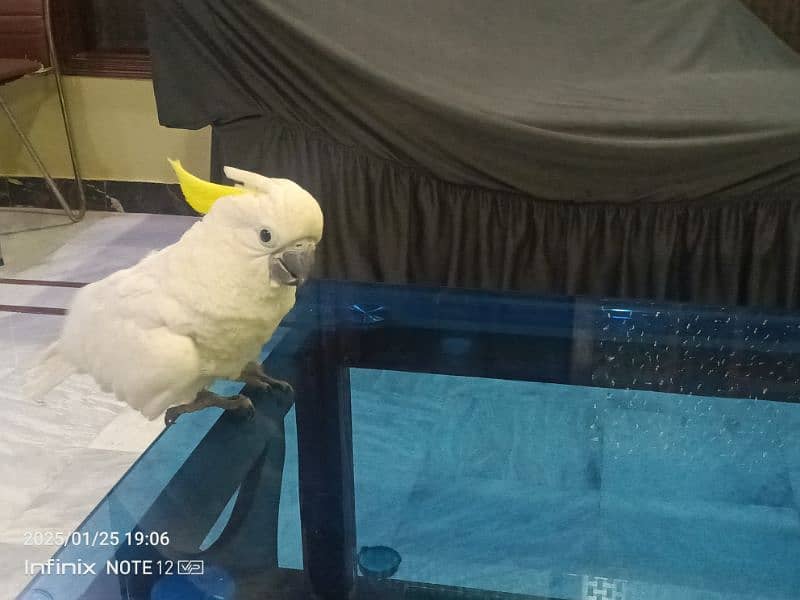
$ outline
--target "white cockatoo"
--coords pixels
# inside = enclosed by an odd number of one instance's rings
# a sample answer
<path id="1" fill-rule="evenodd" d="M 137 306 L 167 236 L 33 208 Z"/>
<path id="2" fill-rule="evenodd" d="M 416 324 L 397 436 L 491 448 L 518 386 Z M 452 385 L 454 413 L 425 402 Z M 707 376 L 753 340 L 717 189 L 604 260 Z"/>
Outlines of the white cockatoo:
<path id="1" fill-rule="evenodd" d="M 261 350 L 295 302 L 296 287 L 307 279 L 323 229 L 323 215 L 316 200 L 296 183 L 228 167 L 224 173 L 241 186 L 220 186 L 192 177 L 173 161 L 187 201 L 206 215 L 172 245 L 151 254 L 132 267 L 117 272 L 78 291 L 68 311 L 60 336 L 29 373 L 25 394 L 36 399 L 74 373 L 89 373 L 105 391 L 111 392 L 151 420 L 163 413 L 169 425 L 181 414 L 214 405 L 252 415 L 253 403 L 244 396 L 221 397 L 205 389 L 216 377 L 237 380 L 261 387 L 291 389 L 288 384 L 267 376 L 256 361 Z"/>

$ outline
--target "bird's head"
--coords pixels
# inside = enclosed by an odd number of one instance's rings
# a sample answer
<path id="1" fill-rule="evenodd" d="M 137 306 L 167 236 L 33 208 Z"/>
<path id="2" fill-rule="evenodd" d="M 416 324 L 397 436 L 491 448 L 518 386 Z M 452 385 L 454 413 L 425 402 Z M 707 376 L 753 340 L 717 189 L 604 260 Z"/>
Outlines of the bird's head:
<path id="1" fill-rule="evenodd" d="M 248 260 L 263 264 L 273 286 L 297 286 L 303 284 L 309 276 L 314 263 L 315 252 L 323 231 L 323 216 L 319 205 L 312 195 L 291 180 L 270 178 L 254 173 L 225 166 L 225 175 L 240 185 L 236 187 L 213 184 L 196 179 L 187 186 L 180 174 L 182 188 L 189 203 L 194 205 L 190 196 L 203 196 L 203 184 L 214 187 L 213 191 L 206 187 L 204 200 L 207 213 L 203 220 L 207 228 L 224 236 L 227 241 L 226 250 Z M 212 195 L 218 195 L 210 202 L 206 202 Z"/>

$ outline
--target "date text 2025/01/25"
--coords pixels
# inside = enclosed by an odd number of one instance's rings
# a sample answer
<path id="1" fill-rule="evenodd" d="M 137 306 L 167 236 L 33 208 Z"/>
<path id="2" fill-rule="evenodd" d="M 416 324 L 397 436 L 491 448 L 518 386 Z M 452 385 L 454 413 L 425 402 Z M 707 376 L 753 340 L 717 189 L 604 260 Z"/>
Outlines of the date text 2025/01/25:
<path id="1" fill-rule="evenodd" d="M 94 547 L 101 546 L 117 546 L 122 544 L 129 546 L 167 546 L 170 542 L 169 534 L 165 532 L 145 532 L 136 530 L 127 532 L 107 531 L 81 532 L 77 531 L 66 533 L 58 531 L 25 531 L 23 545 L 46 546 L 67 546 L 65 545 Z"/>

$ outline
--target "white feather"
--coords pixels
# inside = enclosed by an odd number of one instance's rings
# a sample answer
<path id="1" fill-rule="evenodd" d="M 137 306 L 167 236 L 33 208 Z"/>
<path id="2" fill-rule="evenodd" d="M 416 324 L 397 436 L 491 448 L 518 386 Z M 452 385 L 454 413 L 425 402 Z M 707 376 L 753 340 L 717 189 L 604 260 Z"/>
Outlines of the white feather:
<path id="1" fill-rule="evenodd" d="M 227 166 L 223 169 L 226 176 L 233 181 L 240 183 L 243 188 L 253 191 L 257 191 L 269 194 L 273 188 L 273 183 L 271 179 L 259 174 Z"/>
<path id="2" fill-rule="evenodd" d="M 60 351 L 58 342 L 54 342 L 46 349 L 35 366 L 31 368 L 22 389 L 23 397 L 40 403 L 44 394 L 76 372 L 74 365 L 63 357 Z"/>
<path id="3" fill-rule="evenodd" d="M 304 190 L 288 180 L 272 180 L 280 183 L 265 195 L 262 181 L 253 193 L 220 199 L 205 218 L 188 230 L 178 242 L 143 259 L 140 263 L 80 289 L 74 298 L 58 340 L 43 355 L 39 364 L 30 370 L 24 392 L 38 400 L 72 373 L 90 373 L 100 386 L 152 419 L 173 405 L 192 401 L 197 393 L 217 377 L 236 378 L 247 362 L 255 359 L 280 322 L 294 304 L 295 288 L 270 281 L 269 256 L 276 248 L 265 248 L 258 238 L 260 228 L 268 226 L 276 239 L 288 244 L 300 239 L 321 239 L 323 217 L 316 201 Z M 236 170 L 239 181 L 258 182 L 264 177 Z"/>

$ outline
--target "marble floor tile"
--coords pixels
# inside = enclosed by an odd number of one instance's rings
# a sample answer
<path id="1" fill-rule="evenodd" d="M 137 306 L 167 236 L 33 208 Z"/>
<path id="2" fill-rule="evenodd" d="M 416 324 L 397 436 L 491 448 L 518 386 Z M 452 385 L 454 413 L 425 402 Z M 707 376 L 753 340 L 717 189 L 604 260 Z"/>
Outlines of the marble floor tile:
<path id="1" fill-rule="evenodd" d="M 74 530 L 126 472 L 139 456 L 133 453 L 85 448 L 79 448 L 70 452 L 70 460 L 57 475 L 50 477 L 47 485 L 31 502 L 26 509 L 15 518 L 12 524 L 6 526 L 0 538 L 0 542 L 14 543 L 18 540 L 23 540 L 26 531 L 60 531 L 68 533 Z"/>
<path id="2" fill-rule="evenodd" d="M 600 543 L 598 558 L 604 574 L 623 579 L 633 579 L 658 584 L 680 585 L 696 589 L 709 589 L 757 597 L 761 590 L 786 594 L 800 585 L 800 572 L 793 567 L 800 552 L 800 520 L 794 509 L 759 506 L 741 506 L 701 501 L 679 505 L 666 501 L 603 494 Z"/>
<path id="3" fill-rule="evenodd" d="M 600 440 L 595 432 L 597 417 L 590 398 L 567 399 L 559 396 L 557 391 L 542 384 L 523 382 L 498 382 L 487 392 L 476 391 L 471 397 L 451 398 L 433 435 L 436 442 L 430 447 L 425 467 L 425 477 L 457 475 L 526 481 L 533 486 L 541 485 L 557 489 L 597 489 L 599 485 Z"/>
<path id="4" fill-rule="evenodd" d="M 9 531 L 18 517 L 50 483 L 57 476 L 71 464 L 76 448 L 61 448 L 42 445 L 31 445 L 17 448 L 13 454 L 6 451 L 0 453 L 0 500 L 3 508 L 0 518 L 0 543 L 23 543 L 16 534 L 10 534 Z"/>
<path id="5" fill-rule="evenodd" d="M 4 559 L 7 551 L 12 554 L 25 530 L 36 528 L 69 531 L 79 525 L 164 427 L 162 422 L 149 422 L 97 388 L 89 376 L 72 376 L 46 396 L 42 403 L 28 402 L 19 396 L 25 370 L 33 364 L 41 351 L 58 335 L 62 317 L 9 313 L 0 313 L 0 502 L 5 507 L 0 516 L 0 566 L 13 572 L 14 564 Z M 0 277 L 77 281 L 93 281 L 134 263 L 146 254 L 174 242 L 194 223 L 196 219 L 146 215 L 88 214 L 85 220 L 77 225 L 48 227 L 64 220 L 61 215 L 0 211 L 0 232 L 43 227 L 39 230 L 3 235 L 3 253 L 7 266 L 0 268 Z M 148 506 L 169 476 L 207 431 L 213 414 L 186 418 L 169 432 L 172 437 L 169 455 L 159 455 L 142 465 L 142 476 L 125 482 L 120 514 L 137 519 L 136 511 Z M 66 307 L 74 289 L 1 285 L 0 303 Z M 19 556 L 30 556 L 32 560 L 47 560 L 54 548 L 27 547 Z M 28 581 L 9 572 L 9 589 L 18 590 Z"/>
<path id="6" fill-rule="evenodd" d="M 9 277 L 26 270 L 37 267 L 49 259 L 54 252 L 97 222 L 115 217 L 115 213 L 101 212 L 88 212 L 84 220 L 76 224 L 71 223 L 63 213 L 43 214 L 0 209 L 0 233 L 5 265 L 0 268 L 0 275 Z"/>
<path id="7" fill-rule="evenodd" d="M 34 315 L 18 313 L 6 313 L 0 312 L 0 369 L 5 368 L 6 372 L 0 375 L 0 393 L 5 392 L 16 395 L 15 382 L 11 383 L 3 382 L 3 378 L 20 369 L 30 367 L 37 356 L 45 348 L 55 339 L 64 321 L 60 316 L 46 315 Z"/>
<path id="8" fill-rule="evenodd" d="M 0 416 L 6 428 L 5 435 L 0 438 L 0 451 L 15 452 L 15 448 L 32 446 L 87 447 L 99 433 L 124 407 L 112 395 L 101 392 L 89 376 L 73 376 L 46 395 L 41 402 L 30 401 L 13 395 L 5 388 L 0 395 Z M 3 382 L 15 381 L 14 377 L 9 377 Z"/>
<path id="9" fill-rule="evenodd" d="M 51 252 L 32 251 L 38 258 L 36 264 L 25 258 L 52 230 L 37 231 L 4 236 L 3 245 L 6 265 L 1 272 L 19 277 L 23 276 L 33 279 L 79 281 L 94 281 L 122 268 L 126 268 L 136 263 L 153 250 L 157 250 L 177 241 L 184 232 L 196 222 L 197 218 L 162 215 L 102 213 L 102 217 L 92 215 L 84 222 L 65 228 L 60 228 L 58 243 L 46 243 Z M 65 232 L 70 232 L 73 236 L 65 240 Z"/>
<path id="10" fill-rule="evenodd" d="M 33 562 L 40 562 L 48 560 L 54 549 L 44 546 L 0 543 L 0 598 L 13 600 L 30 581 L 33 575 L 26 573 L 26 561 Z"/>
<path id="11" fill-rule="evenodd" d="M 566 571 L 590 564 L 597 547 L 600 510 L 599 493 L 566 493 L 503 481 L 460 478 L 449 481 L 436 480 L 418 483 L 405 510 L 393 540 L 401 554 L 422 555 L 433 557 L 440 568 L 459 570 L 463 565 L 488 564 L 510 561 L 522 567 L 541 570 L 557 569 Z"/>
<path id="12" fill-rule="evenodd" d="M 164 425 L 161 419 L 148 420 L 140 413 L 127 406 L 122 408 L 121 412 L 108 423 L 88 445 L 90 449 L 119 451 L 140 454 L 146 450 L 164 430 Z"/>
<path id="13" fill-rule="evenodd" d="M 608 413 L 603 424 L 604 445 L 602 481 L 604 491 L 636 497 L 672 498 L 676 502 L 698 499 L 738 504 L 786 507 L 793 503 L 792 492 L 785 463 L 778 446 L 779 438 L 760 431 L 756 428 L 743 431 L 722 420 L 631 410 L 616 410 Z"/>
<path id="14" fill-rule="evenodd" d="M 68 288 L 60 288 L 52 287 L 4 284 L 0 283 L 0 304 L 11 305 L 62 308 L 68 307 L 73 297 L 77 290 Z"/>
<path id="15" fill-rule="evenodd" d="M 357 537 L 359 545 L 378 545 L 392 536 L 419 476 L 428 451 L 428 444 L 434 428 L 441 418 L 441 410 L 445 397 L 442 379 L 435 377 L 420 377 L 407 373 L 351 368 L 350 375 L 355 487 L 356 495 Z"/>

